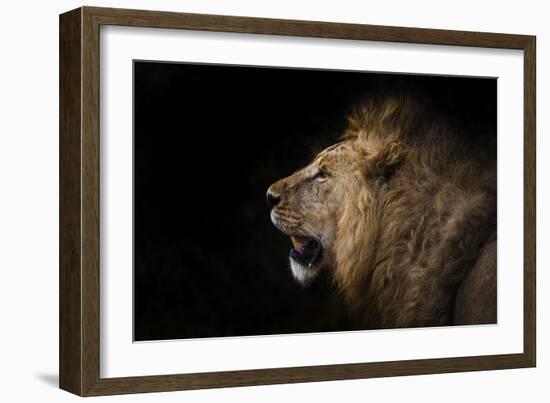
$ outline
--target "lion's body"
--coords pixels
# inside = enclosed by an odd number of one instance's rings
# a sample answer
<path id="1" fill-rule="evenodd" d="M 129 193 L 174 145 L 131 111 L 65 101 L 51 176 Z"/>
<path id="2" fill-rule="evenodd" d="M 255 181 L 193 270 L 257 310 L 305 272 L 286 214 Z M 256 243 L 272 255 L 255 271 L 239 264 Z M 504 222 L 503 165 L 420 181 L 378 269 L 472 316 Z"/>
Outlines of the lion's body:
<path id="1" fill-rule="evenodd" d="M 353 175 L 337 173 L 338 183 L 332 187 L 339 192 L 338 207 L 331 209 L 336 225 L 330 247 L 326 246 L 328 258 L 323 265 L 332 270 L 336 285 L 362 325 L 372 328 L 430 326 L 452 324 L 457 290 L 466 273 L 475 265 L 488 242 L 496 242 L 496 163 L 492 150 L 477 143 L 477 136 L 464 132 L 455 124 L 435 116 L 407 98 L 363 105 L 349 118 L 349 126 L 345 134 L 345 163 L 353 167 Z M 468 324 L 477 321 L 466 314 L 460 321 Z M 303 198 L 294 211 L 315 203 L 304 202 Z M 485 257 L 481 265 L 492 265 L 494 258 Z M 476 289 L 476 284 L 471 284 L 461 294 Z M 315 227 L 315 222 L 309 221 L 308 226 Z M 333 158 L 341 163 L 343 157 Z"/>

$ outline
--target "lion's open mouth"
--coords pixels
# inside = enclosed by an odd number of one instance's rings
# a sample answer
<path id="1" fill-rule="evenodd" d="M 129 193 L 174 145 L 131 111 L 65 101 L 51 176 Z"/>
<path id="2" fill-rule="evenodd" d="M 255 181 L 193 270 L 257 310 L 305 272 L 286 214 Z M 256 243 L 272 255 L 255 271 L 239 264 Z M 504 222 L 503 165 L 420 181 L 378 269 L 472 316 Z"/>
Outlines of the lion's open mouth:
<path id="1" fill-rule="evenodd" d="M 293 248 L 291 248 L 289 254 L 291 258 L 298 262 L 301 266 L 309 267 L 317 261 L 321 254 L 321 244 L 316 240 L 312 238 L 304 237 L 296 237 L 290 236 L 293 244 Z"/>

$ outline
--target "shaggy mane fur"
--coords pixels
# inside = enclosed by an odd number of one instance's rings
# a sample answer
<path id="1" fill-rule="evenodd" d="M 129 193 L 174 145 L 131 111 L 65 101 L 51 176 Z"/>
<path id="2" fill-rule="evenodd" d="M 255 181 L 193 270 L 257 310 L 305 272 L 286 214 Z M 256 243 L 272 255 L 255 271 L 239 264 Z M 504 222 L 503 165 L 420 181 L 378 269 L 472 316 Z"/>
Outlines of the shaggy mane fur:
<path id="1" fill-rule="evenodd" d="M 346 207 L 338 221 L 338 231 L 334 250 L 335 280 L 344 297 L 366 324 L 376 327 L 401 327 L 443 325 L 452 323 L 453 305 L 457 287 L 466 272 L 475 262 L 485 244 L 496 232 L 496 161 L 494 157 L 495 147 L 486 147 L 476 142 L 476 138 L 454 123 L 433 113 L 427 106 L 408 97 L 392 97 L 382 102 L 365 102 L 349 116 L 345 137 L 356 148 L 356 164 L 366 177 L 367 185 L 359 190 L 350 186 L 345 198 Z"/>

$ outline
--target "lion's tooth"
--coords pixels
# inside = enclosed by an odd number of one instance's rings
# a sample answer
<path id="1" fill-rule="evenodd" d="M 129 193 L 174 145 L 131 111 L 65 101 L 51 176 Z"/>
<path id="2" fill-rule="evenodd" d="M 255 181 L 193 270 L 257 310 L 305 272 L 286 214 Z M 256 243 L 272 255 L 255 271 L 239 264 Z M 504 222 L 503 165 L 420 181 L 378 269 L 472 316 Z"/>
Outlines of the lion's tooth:
<path id="1" fill-rule="evenodd" d="M 301 250 L 302 249 L 304 245 L 303 244 L 300 240 L 296 238 L 291 236 L 291 240 L 295 249 L 297 250 Z"/>

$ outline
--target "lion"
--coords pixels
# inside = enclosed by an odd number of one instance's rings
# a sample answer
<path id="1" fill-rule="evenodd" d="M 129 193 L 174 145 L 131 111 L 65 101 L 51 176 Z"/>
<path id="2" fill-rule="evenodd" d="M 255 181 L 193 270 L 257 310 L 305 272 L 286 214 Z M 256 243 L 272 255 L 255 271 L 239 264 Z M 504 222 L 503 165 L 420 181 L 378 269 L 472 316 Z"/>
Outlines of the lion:
<path id="1" fill-rule="evenodd" d="M 290 237 L 293 245 L 289 253 L 290 268 L 294 278 L 305 287 L 310 284 L 325 269 L 353 315 L 364 328 L 422 327 L 496 322 L 496 155 L 496 147 L 483 145 L 476 138 L 497 138 L 468 133 L 465 125 L 432 111 L 426 103 L 408 95 L 361 102 L 347 118 L 347 124 L 340 141 L 322 151 L 305 167 L 271 185 L 266 193 L 271 220 L 277 229 Z"/>

